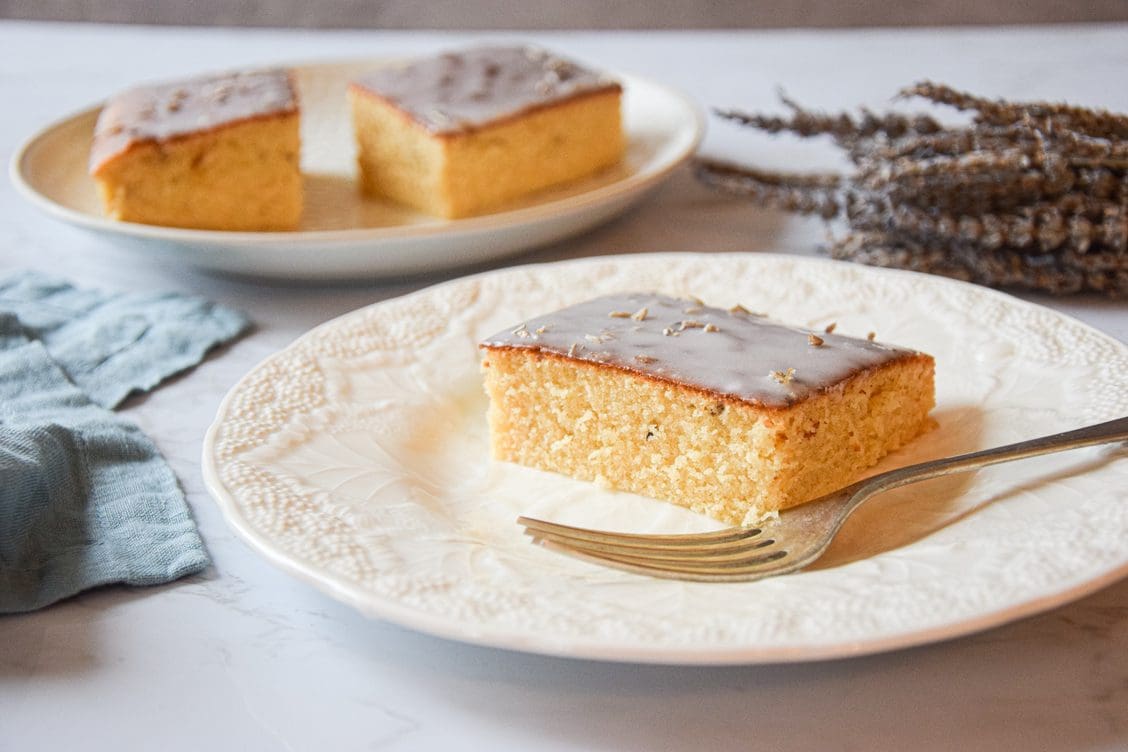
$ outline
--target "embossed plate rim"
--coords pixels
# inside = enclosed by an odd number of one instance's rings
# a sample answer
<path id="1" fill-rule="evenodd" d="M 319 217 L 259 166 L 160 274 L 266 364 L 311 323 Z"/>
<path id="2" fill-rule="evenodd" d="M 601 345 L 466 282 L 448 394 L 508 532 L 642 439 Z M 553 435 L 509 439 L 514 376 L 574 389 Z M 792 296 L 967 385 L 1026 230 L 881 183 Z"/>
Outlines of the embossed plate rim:
<path id="1" fill-rule="evenodd" d="M 669 646 L 586 636 L 582 638 L 532 634 L 527 631 L 470 625 L 352 587 L 307 561 L 303 561 L 277 547 L 245 518 L 237 501 L 220 480 L 214 443 L 234 399 L 255 373 L 306 340 L 325 336 L 350 318 L 392 301 L 383 301 L 322 324 L 252 369 L 227 394 L 203 443 L 203 471 L 206 485 L 229 523 L 252 548 L 280 568 L 367 615 L 435 636 L 483 646 L 565 657 L 644 663 L 695 665 L 737 665 L 797 662 L 866 655 L 945 640 L 995 627 L 1073 601 L 1128 575 L 1128 550 L 1117 551 L 1118 561 L 1098 572 L 1060 582 L 1021 601 L 920 629 L 907 629 L 869 639 L 855 639 L 808 644 Z M 1125 354 L 1128 346 L 1072 318 L 993 290 L 945 279 L 896 270 L 864 268 L 843 262 L 767 254 L 742 254 L 766 264 L 815 265 L 825 269 L 850 269 L 878 280 L 916 279 L 927 285 L 950 286 L 1030 312 L 1048 313 L 1053 319 L 1082 329 Z M 718 257 L 704 254 L 642 254 L 568 261 L 509 270 L 534 273 L 559 267 L 615 263 L 618 259 L 636 262 L 674 258 L 707 262 Z M 394 300 L 440 293 L 444 288 L 508 272 L 500 270 L 451 281 Z M 670 587 L 666 581 L 651 581 L 654 588 Z"/>

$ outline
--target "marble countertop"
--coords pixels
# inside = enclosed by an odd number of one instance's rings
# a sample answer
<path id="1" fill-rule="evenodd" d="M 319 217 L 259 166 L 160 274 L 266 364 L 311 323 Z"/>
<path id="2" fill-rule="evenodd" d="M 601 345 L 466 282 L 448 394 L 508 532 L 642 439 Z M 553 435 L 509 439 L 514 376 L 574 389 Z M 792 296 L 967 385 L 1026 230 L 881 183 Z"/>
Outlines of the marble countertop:
<path id="1" fill-rule="evenodd" d="M 203 435 L 226 391 L 252 366 L 318 323 L 356 308 L 468 272 L 460 269 L 426 278 L 358 281 L 346 286 L 256 284 L 138 260 L 108 240 L 62 226 L 29 207 L 6 181 L 0 185 L 0 268 L 33 267 L 108 288 L 186 290 L 244 309 L 257 322 L 255 333 L 127 407 L 123 413 L 154 438 L 180 478 L 215 564 L 203 575 L 157 589 L 99 589 L 35 614 L 0 618 L 0 749 L 431 750 L 867 749 L 1128 750 L 1128 581 L 1119 582 L 1070 605 L 968 638 L 876 656 L 796 665 L 707 668 L 640 666 L 551 658 L 457 644 L 368 619 L 279 571 L 247 548 L 228 528 L 202 486 L 199 457 Z M 523 34 L 606 68 L 637 72 L 682 88 L 704 106 L 775 107 L 775 87 L 822 109 L 885 105 L 898 88 L 925 76 L 991 95 L 1064 100 L 1128 111 L 1128 25 L 982 30 Z M 6 164 L 19 143 L 36 129 L 142 78 L 175 77 L 200 70 L 297 60 L 405 54 L 480 39 L 515 39 L 514 35 L 199 30 L 2 23 L 0 31 L 0 160 Z M 682 170 L 645 204 L 594 232 L 505 262 L 519 264 L 605 254 L 662 251 L 814 253 L 825 235 L 821 224 L 755 208 L 705 191 Z M 712 122 L 702 150 L 709 155 L 788 167 L 824 164 L 833 153 L 816 145 L 772 140 Z M 1128 303 L 1087 296 L 1064 299 L 1024 295 L 1128 342 Z"/>

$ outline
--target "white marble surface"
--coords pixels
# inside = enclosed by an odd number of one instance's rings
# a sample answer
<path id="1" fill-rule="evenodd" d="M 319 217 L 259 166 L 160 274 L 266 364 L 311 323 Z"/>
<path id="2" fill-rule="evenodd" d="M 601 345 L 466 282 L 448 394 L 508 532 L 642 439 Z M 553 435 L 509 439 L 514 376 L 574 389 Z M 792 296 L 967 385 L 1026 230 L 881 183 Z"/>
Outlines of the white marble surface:
<path id="1" fill-rule="evenodd" d="M 307 329 L 335 315 L 445 278 L 368 282 L 336 288 L 256 285 L 140 262 L 108 242 L 56 224 L 27 207 L 6 183 L 0 185 L 0 266 L 41 268 L 104 287 L 182 289 L 241 307 L 258 322 L 256 332 L 150 395 L 130 401 L 124 413 L 156 439 L 181 479 L 215 563 L 204 575 L 158 589 L 95 591 L 35 614 L 0 618 L 0 750 L 108 749 L 368 750 L 775 749 L 1128 750 L 1128 581 L 1121 581 L 1075 604 L 969 638 L 880 656 L 805 665 L 711 669 L 619 665 L 545 658 L 455 644 L 366 619 L 269 566 L 233 537 L 204 491 L 198 468 L 202 436 L 224 392 L 250 367 Z M 690 90 L 702 105 L 771 106 L 777 83 L 802 100 L 830 109 L 862 102 L 881 107 L 899 86 L 926 76 L 999 96 L 1060 98 L 1127 111 L 1128 25 L 1000 30 L 535 35 L 536 40 L 608 67 L 635 71 Z M 140 78 L 175 76 L 210 67 L 420 51 L 472 39 L 467 35 L 221 31 L 51 26 L 0 22 L 0 159 L 6 163 L 18 143 L 37 128 Z M 590 235 L 518 258 L 523 263 L 619 252 L 662 250 L 811 252 L 823 236 L 819 224 L 753 209 L 709 194 L 682 171 L 643 207 Z M 710 154 L 780 166 L 826 161 L 831 152 L 808 144 L 769 140 L 714 124 L 704 148 Z M 1095 298 L 1053 300 L 1030 296 L 1128 341 L 1128 304 Z"/>

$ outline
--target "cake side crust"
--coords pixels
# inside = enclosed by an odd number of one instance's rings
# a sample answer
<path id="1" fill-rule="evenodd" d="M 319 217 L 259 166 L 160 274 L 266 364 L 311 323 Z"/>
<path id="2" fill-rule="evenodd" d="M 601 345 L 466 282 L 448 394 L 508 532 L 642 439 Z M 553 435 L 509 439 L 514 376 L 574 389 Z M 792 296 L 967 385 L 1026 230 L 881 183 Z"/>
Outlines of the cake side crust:
<path id="1" fill-rule="evenodd" d="M 252 231 L 282 231 L 297 228 L 302 213 L 302 179 L 300 171 L 300 125 L 298 113 L 257 117 L 161 142 L 150 141 L 133 143 L 127 151 L 104 163 L 94 177 L 107 214 L 117 220 L 165 226 L 215 230 Z"/>
<path id="2" fill-rule="evenodd" d="M 915 351 L 865 339 L 787 326 L 737 306 L 729 310 L 708 306 L 694 299 L 683 299 L 652 293 L 622 293 L 595 298 L 533 319 L 485 338 L 482 344 L 489 347 L 510 346 L 563 355 L 582 361 L 615 365 L 679 384 L 694 385 L 719 394 L 728 394 L 754 404 L 787 406 L 804 398 L 806 394 L 832 386 L 861 369 L 913 355 Z"/>
<path id="3" fill-rule="evenodd" d="M 509 203 L 598 173 L 618 163 L 626 150 L 621 125 L 621 102 L 617 90 L 602 94 L 575 98 L 551 107 L 537 109 L 521 118 L 451 140 L 448 147 L 448 168 L 445 175 L 450 215 L 455 217 L 470 216 L 504 206 Z"/>
<path id="4" fill-rule="evenodd" d="M 674 387 L 696 395 L 701 398 L 714 400 L 733 405 L 744 405 L 753 407 L 765 415 L 781 414 L 813 397 L 839 390 L 849 379 L 863 376 L 890 365 L 916 363 L 934 370 L 934 360 L 931 355 L 913 351 L 906 351 L 895 359 L 858 369 L 842 380 L 822 385 L 795 400 L 785 403 L 762 402 L 715 390 L 705 386 L 681 381 L 664 375 L 648 372 L 624 363 L 602 362 L 571 357 L 565 354 L 529 347 L 480 343 L 479 349 L 488 361 L 489 354 L 510 352 L 527 356 L 555 359 L 562 363 L 620 372 L 623 376 L 652 382 L 657 386 Z"/>
<path id="5" fill-rule="evenodd" d="M 169 148 L 230 129 L 236 129 L 249 124 L 277 122 L 289 122 L 293 120 L 300 120 L 300 111 L 296 108 L 290 111 L 250 116 L 201 129 L 188 133 L 179 134 L 162 139 L 150 138 L 129 139 L 110 150 L 99 150 L 97 162 L 91 161 L 89 175 L 95 178 L 102 177 L 117 164 L 130 158 L 139 151 L 157 147 Z"/>
<path id="6" fill-rule="evenodd" d="M 138 87 L 125 91 L 107 101 L 96 122 L 89 160 L 89 173 L 97 177 L 107 165 L 148 144 L 171 144 L 218 130 L 264 119 L 284 118 L 299 113 L 299 104 L 296 84 L 292 71 L 277 69 L 215 75 Z"/>
<path id="7" fill-rule="evenodd" d="M 852 482 L 863 470 L 923 432 L 931 424 L 926 415 L 933 406 L 933 360 L 919 352 L 856 373 L 830 388 L 788 406 L 767 407 L 621 368 L 582 361 L 525 348 L 488 347 L 482 365 L 486 388 L 490 397 L 489 418 L 493 457 L 676 503 L 733 525 L 803 502 Z"/>
<path id="8" fill-rule="evenodd" d="M 459 128 L 441 129 L 434 128 L 399 105 L 393 100 L 356 82 L 350 82 L 348 89 L 350 96 L 365 99 L 382 106 L 395 113 L 402 121 L 404 125 L 416 128 L 422 135 L 442 141 L 451 141 L 479 134 L 488 136 L 491 129 L 500 128 L 538 112 L 549 111 L 590 98 L 614 96 L 621 102 L 622 86 L 616 82 L 611 82 L 601 88 L 575 92 L 567 96 L 529 106 L 519 111 L 515 111 L 478 123 L 463 123 Z"/>

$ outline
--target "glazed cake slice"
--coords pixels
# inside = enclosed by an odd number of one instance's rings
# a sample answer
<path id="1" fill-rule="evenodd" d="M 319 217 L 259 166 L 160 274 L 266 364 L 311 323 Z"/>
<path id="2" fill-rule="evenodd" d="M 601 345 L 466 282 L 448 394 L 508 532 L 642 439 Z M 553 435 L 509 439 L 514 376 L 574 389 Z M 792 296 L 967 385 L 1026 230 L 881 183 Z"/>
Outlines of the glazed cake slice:
<path id="1" fill-rule="evenodd" d="M 122 221 L 200 229 L 254 231 L 289 230 L 298 227 L 302 209 L 298 96 L 290 74 L 285 69 L 234 73 L 141 87 L 124 92 L 107 103 L 97 121 L 90 156 L 90 167 L 107 215 Z"/>
<path id="2" fill-rule="evenodd" d="M 928 411 L 934 406 L 933 358 L 926 354 L 866 340 L 784 326 L 738 308 L 729 311 L 652 293 L 606 296 L 530 320 L 486 339 L 481 344 L 493 457 L 680 504 L 729 524 L 752 522 L 773 511 L 796 505 L 854 481 L 861 471 L 923 432 L 929 425 Z"/>
<path id="3" fill-rule="evenodd" d="M 624 148 L 620 111 L 621 85 L 595 72 L 544 51 L 528 47 L 483 47 L 448 53 L 375 71 L 351 84 L 350 93 L 362 190 L 371 196 L 388 199 L 448 218 L 484 213 L 520 197 L 597 172 L 621 159 Z"/>

